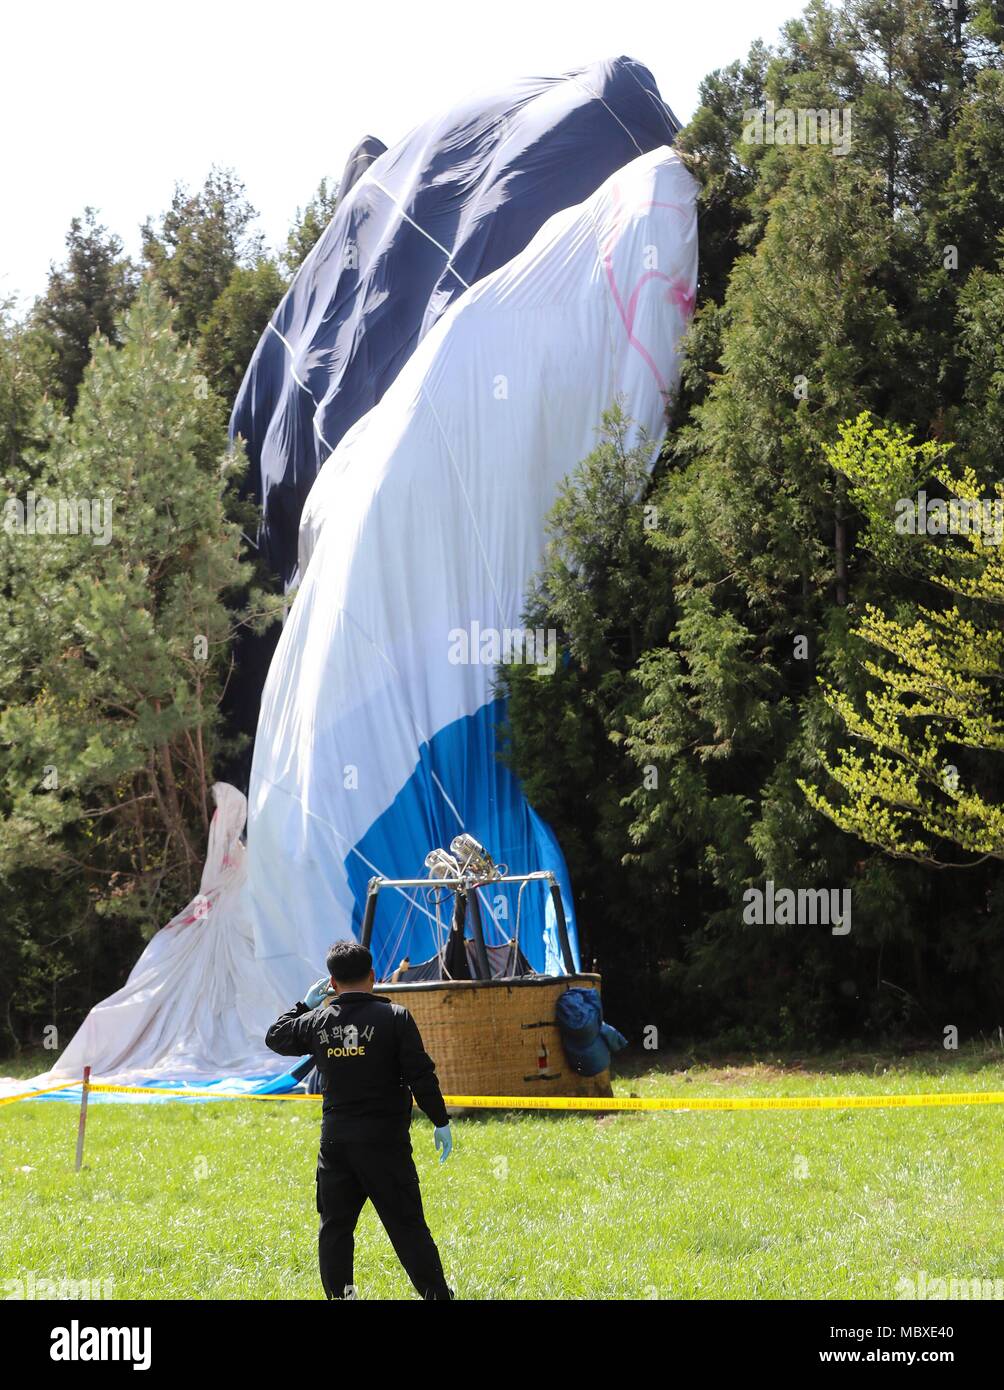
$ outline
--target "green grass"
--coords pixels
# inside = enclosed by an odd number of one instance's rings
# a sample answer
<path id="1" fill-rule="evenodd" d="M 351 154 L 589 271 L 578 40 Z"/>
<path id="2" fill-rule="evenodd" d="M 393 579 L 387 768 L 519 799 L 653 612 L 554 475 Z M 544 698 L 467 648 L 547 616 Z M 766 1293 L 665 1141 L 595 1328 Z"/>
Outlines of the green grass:
<path id="1" fill-rule="evenodd" d="M 454 1155 L 442 1169 L 435 1160 L 431 1126 L 419 1116 L 412 1133 L 427 1214 L 457 1296 L 470 1299 L 896 1298 L 899 1278 L 1002 1278 L 1004 1267 L 1000 1235 L 1004 1202 L 1004 1110 L 988 1106 L 861 1111 L 617 1114 L 600 1117 L 570 1114 L 486 1113 L 456 1120 Z M 89 1115 L 84 1172 L 73 1174 L 77 1111 L 71 1105 L 31 1103 L 0 1108 L 0 1281 L 19 1278 L 113 1279 L 115 1298 L 259 1299 L 320 1297 L 315 1260 L 314 1172 L 319 1101 L 174 1105 L 95 1105 Z M 617 1094 L 697 1096 L 867 1094 L 1004 1089 L 1001 1052 L 989 1049 L 958 1055 L 929 1053 L 906 1059 L 867 1056 L 712 1066 L 629 1065 L 614 1084 Z M 362 1298 L 415 1297 L 370 1207 L 357 1231 L 356 1276 Z"/>

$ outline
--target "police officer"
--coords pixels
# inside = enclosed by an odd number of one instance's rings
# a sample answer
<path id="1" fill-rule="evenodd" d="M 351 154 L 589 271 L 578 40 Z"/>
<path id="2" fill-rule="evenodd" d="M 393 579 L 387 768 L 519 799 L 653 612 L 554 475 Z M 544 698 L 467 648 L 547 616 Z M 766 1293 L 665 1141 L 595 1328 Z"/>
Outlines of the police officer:
<path id="1" fill-rule="evenodd" d="M 449 1121 L 432 1059 L 427 1055 L 415 1020 L 405 1008 L 373 992 L 375 980 L 370 951 L 351 939 L 333 944 L 325 961 L 330 976 L 315 982 L 305 997 L 271 1026 L 264 1041 L 271 1050 L 286 1056 L 311 1055 L 324 1078 L 321 1140 L 317 1171 L 317 1208 L 320 1215 L 319 1258 L 322 1285 L 327 1299 L 354 1298 L 353 1270 L 354 1228 L 367 1197 L 372 1203 L 411 1282 L 425 1300 L 451 1299 L 436 1246 L 425 1220 L 409 1135 L 413 1097 L 435 1126 L 435 1143 L 444 1163 L 453 1147 Z"/>

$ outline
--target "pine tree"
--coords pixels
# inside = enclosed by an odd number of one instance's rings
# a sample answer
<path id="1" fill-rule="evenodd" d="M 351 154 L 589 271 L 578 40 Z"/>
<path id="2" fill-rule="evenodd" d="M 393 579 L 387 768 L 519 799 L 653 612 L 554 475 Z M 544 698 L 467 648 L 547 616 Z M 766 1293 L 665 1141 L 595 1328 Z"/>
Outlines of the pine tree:
<path id="1" fill-rule="evenodd" d="M 322 234 L 336 211 L 339 200 L 338 184 L 333 181 L 330 186 L 326 178 L 322 178 L 317 190 L 304 208 L 298 208 L 287 238 L 286 247 L 283 257 L 287 272 L 291 278 L 295 274 Z"/>
<path id="2" fill-rule="evenodd" d="M 228 405 L 232 404 L 258 342 L 288 287 L 274 261 L 263 256 L 253 267 L 238 266 L 232 271 L 229 282 L 216 301 L 199 334 L 199 354 L 213 388 Z"/>
<path id="3" fill-rule="evenodd" d="M 763 43 L 755 41 L 745 62 L 735 62 L 707 76 L 699 86 L 699 109 L 678 137 L 677 146 L 701 186 L 699 210 L 700 242 L 698 302 L 722 300 L 731 268 L 747 241 L 750 219 L 748 201 L 755 187 L 755 149 L 742 143 L 743 113 L 763 106 L 770 51 Z"/>
<path id="4" fill-rule="evenodd" d="M 90 356 L 91 340 L 96 331 L 116 342 L 117 322 L 135 295 L 136 279 L 132 264 L 123 256 L 121 240 L 98 223 L 96 211 L 88 206 L 81 218 L 74 218 L 66 237 L 67 257 L 63 267 L 50 267 L 47 290 L 34 307 L 34 320 L 53 359 L 49 378 L 56 396 L 69 412 L 73 409 L 82 376 Z"/>
<path id="5" fill-rule="evenodd" d="M 263 255 L 262 236 L 251 229 L 257 213 L 246 197 L 245 187 L 232 170 L 213 167 L 199 192 L 192 193 L 182 184 L 176 186 L 171 205 L 157 227 L 151 218 L 142 228 L 144 260 L 156 283 L 176 308 L 176 332 L 189 342 L 194 342 L 238 266 L 253 267 Z"/>
<path id="6" fill-rule="evenodd" d="M 42 423 L 48 440 L 44 455 L 25 464 L 4 510 L 0 586 L 12 599 L 0 638 L 0 751 L 7 797 L 0 829 L 0 873 L 7 877 L 29 868 L 82 874 L 98 914 L 139 918 L 150 927 L 197 888 L 210 812 L 209 793 L 221 735 L 217 710 L 237 624 L 262 623 L 247 605 L 268 606 L 249 590 L 239 555 L 239 527 L 225 513 L 239 470 L 220 463 L 228 457 L 219 404 L 208 395 L 195 353 L 175 339 L 171 311 L 152 286 L 145 286 L 124 321 L 120 348 L 99 338 L 71 420 L 49 409 Z M 29 515 L 28 483 L 34 495 L 34 526 Z"/>
<path id="7" fill-rule="evenodd" d="M 9 300 L 0 302 L 0 481 L 15 475 L 28 445 L 39 443 L 33 429 L 35 412 L 55 371 L 54 355 L 38 331 L 15 317 L 15 303 Z"/>

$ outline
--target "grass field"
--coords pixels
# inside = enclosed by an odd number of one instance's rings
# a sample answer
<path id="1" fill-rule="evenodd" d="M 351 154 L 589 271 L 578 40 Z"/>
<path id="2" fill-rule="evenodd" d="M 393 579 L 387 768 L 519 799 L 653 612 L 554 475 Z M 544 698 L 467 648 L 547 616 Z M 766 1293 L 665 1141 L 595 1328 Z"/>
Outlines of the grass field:
<path id="1" fill-rule="evenodd" d="M 454 1122 L 455 1153 L 443 1168 L 435 1160 L 431 1126 L 419 1115 L 411 1133 L 429 1221 L 457 1296 L 466 1299 L 883 1298 L 902 1296 L 901 1278 L 1004 1278 L 1004 1106 L 859 1111 L 581 1115 L 481 1114 Z M 73 1174 L 77 1111 L 72 1105 L 34 1102 L 0 1108 L 0 1282 L 28 1278 L 113 1280 L 113 1297 L 151 1299 L 320 1298 L 315 1259 L 314 1171 L 320 1102 L 306 1101 L 94 1106 L 89 1115 L 84 1172 Z M 957 1054 L 813 1059 L 738 1065 L 623 1065 L 615 1083 L 616 1094 L 702 1096 L 840 1095 L 1004 1089 L 1004 1059 L 999 1048 Z M 415 1298 L 370 1207 L 357 1231 L 356 1278 L 361 1298 Z"/>

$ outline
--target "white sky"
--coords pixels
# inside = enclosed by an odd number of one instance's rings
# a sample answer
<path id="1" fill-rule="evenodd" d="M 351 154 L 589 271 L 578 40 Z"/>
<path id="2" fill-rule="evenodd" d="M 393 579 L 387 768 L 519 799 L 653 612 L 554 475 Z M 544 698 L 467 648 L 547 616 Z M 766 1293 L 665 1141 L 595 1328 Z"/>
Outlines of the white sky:
<path id="1" fill-rule="evenodd" d="M 334 0 L 181 0 L 154 5 L 148 0 L 17 0 L 2 9 L 4 59 L 0 95 L 6 205 L 0 218 L 0 295 L 33 295 L 43 290 L 49 263 L 63 258 L 63 240 L 71 218 L 90 203 L 134 255 L 139 247 L 138 224 L 167 207 L 176 180 L 200 185 L 212 163 L 235 167 L 261 217 L 260 227 L 271 245 L 282 242 L 297 206 L 306 203 L 323 175 L 337 179 L 349 150 L 366 133 L 392 146 L 414 126 L 469 92 L 523 75 L 556 74 L 601 57 L 628 54 L 650 67 L 669 106 L 686 122 L 696 106 L 698 83 L 706 73 L 744 55 L 753 37 L 773 41 L 782 22 L 802 12 L 802 0 L 506 0 L 505 4 L 452 0 L 419 4 L 396 0 L 350 5 Z"/>

